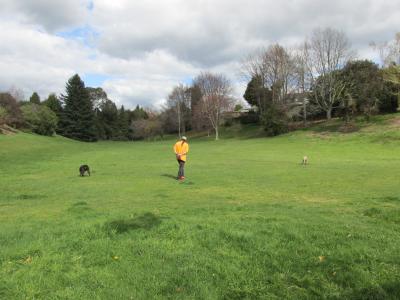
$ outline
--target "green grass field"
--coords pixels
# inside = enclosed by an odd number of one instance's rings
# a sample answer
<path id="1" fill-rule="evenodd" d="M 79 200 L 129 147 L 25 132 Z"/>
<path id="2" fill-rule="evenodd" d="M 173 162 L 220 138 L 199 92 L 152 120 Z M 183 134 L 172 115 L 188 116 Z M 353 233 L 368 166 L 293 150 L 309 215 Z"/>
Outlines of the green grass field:
<path id="1" fill-rule="evenodd" d="M 225 130 L 225 139 L 216 142 L 206 138 L 190 139 L 191 150 L 186 168 L 187 181 L 180 183 L 173 179 L 178 169 L 172 151 L 173 140 L 154 142 L 103 142 L 87 144 L 56 137 L 52 138 L 23 134 L 0 137 L 0 299 L 333 299 L 400 299 L 400 129 L 392 117 L 378 117 L 371 126 L 360 123 L 361 130 L 350 134 L 336 133 L 337 123 L 295 132 L 275 138 L 249 138 L 259 134 L 255 129 L 240 130 L 244 135 L 235 138 L 237 127 Z M 92 177 L 78 177 L 78 166 L 84 163 L 91 165 Z M 306 167 L 299 165 L 303 155 L 308 155 L 310 164 Z"/>

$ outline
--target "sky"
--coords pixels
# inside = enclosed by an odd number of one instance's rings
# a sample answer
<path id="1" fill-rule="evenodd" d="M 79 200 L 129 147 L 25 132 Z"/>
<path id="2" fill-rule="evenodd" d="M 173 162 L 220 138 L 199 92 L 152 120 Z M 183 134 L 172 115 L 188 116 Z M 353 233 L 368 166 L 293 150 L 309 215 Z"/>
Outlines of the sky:
<path id="1" fill-rule="evenodd" d="M 138 105 L 155 108 L 161 106 L 174 86 L 180 83 L 187 84 L 202 71 L 224 73 L 232 82 L 237 98 L 241 98 L 247 83 L 239 76 L 241 61 L 250 54 L 261 48 L 277 42 L 290 48 L 298 45 L 317 28 L 330 27 L 345 31 L 360 59 L 370 59 L 377 62 L 379 56 L 369 45 L 371 41 L 380 42 L 391 40 L 400 29 L 400 0 L 394 0 L 280 0 L 112 0 L 0 0 L 0 90 L 21 89 L 27 99 L 35 90 L 43 99 L 51 92 L 58 94 L 64 93 L 66 81 L 77 72 L 88 86 L 102 87 L 113 101 L 128 108 Z"/>

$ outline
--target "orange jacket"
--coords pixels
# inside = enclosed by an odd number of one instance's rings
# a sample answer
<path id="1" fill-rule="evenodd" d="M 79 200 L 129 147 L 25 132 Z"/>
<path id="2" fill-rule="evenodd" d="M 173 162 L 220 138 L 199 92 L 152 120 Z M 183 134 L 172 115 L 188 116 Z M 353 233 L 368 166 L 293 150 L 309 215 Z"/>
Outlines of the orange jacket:
<path id="1" fill-rule="evenodd" d="M 176 142 L 173 148 L 174 151 L 178 159 L 178 154 L 180 157 L 179 159 L 183 161 L 186 161 L 187 157 L 187 155 L 186 155 L 189 151 L 189 144 L 180 140 L 181 141 Z"/>

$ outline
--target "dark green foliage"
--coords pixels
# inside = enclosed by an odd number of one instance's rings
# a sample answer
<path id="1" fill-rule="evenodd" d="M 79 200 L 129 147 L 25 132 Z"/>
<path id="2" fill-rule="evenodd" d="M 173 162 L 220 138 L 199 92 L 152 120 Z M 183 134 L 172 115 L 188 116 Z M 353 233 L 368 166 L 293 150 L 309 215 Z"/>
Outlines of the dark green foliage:
<path id="1" fill-rule="evenodd" d="M 130 118 L 129 111 L 126 111 L 123 106 L 118 110 L 114 102 L 107 100 L 99 106 L 101 107 L 97 112 L 96 116 L 96 120 L 98 131 L 98 135 L 99 139 L 112 140 L 120 140 L 120 141 L 132 139 L 131 135 L 130 124 Z"/>
<path id="2" fill-rule="evenodd" d="M 384 92 L 384 85 L 383 78 L 378 66 L 373 62 L 366 60 L 362 60 L 356 61 L 349 62 L 341 72 L 340 72 L 344 82 L 346 83 L 346 90 L 350 97 L 355 100 L 358 110 L 360 111 L 368 118 L 374 113 L 378 112 L 378 104 Z"/>
<path id="3" fill-rule="evenodd" d="M 132 132 L 130 125 L 132 120 L 147 118 L 147 114 L 144 109 L 137 106 L 134 111 L 127 110 L 122 106 L 119 110 L 113 101 L 109 99 L 106 92 L 100 87 L 96 88 L 89 87 L 85 88 L 88 92 L 95 111 L 95 119 L 97 138 L 103 140 L 132 140 Z"/>
<path id="4" fill-rule="evenodd" d="M 399 106 L 400 96 L 400 67 L 390 66 L 390 67 L 380 70 L 384 81 L 384 87 L 382 95 L 380 99 L 379 108 L 380 113 L 393 113 L 397 111 Z"/>
<path id="5" fill-rule="evenodd" d="M 63 111 L 62 103 L 58 97 L 53 93 L 51 93 L 46 100 L 41 103 L 46 106 L 52 110 L 56 115 L 59 123 L 61 119 Z M 59 124 L 57 123 L 56 133 L 60 133 L 59 126 L 58 127 Z"/>
<path id="6" fill-rule="evenodd" d="M 396 89 L 391 83 L 385 82 L 383 90 L 379 100 L 380 100 L 378 104 L 379 112 L 382 113 L 393 113 L 397 112 L 399 105 L 399 98 L 400 97 L 395 94 Z"/>
<path id="7" fill-rule="evenodd" d="M 96 123 L 98 135 L 98 139 L 108 140 L 112 140 L 117 135 L 118 127 L 118 110 L 114 102 L 108 99 L 100 104 L 99 108 L 96 112 Z"/>
<path id="8" fill-rule="evenodd" d="M 253 110 L 250 110 L 249 112 L 241 114 L 239 118 L 241 124 L 255 124 L 260 122 L 260 117 L 258 113 Z"/>
<path id="9" fill-rule="evenodd" d="M 133 120 L 147 119 L 149 118 L 148 113 L 142 108 L 138 104 L 134 110 L 130 112 L 130 119 Z"/>
<path id="10" fill-rule="evenodd" d="M 49 108 L 47 106 L 31 103 L 23 106 L 21 108 L 25 123 L 25 127 L 29 129 L 33 132 L 41 135 L 45 135 L 50 136 L 54 134 L 57 127 L 58 119 L 55 113 Z"/>
<path id="11" fill-rule="evenodd" d="M 257 107 L 259 112 L 261 113 L 267 108 L 268 104 L 272 102 L 272 91 L 264 86 L 262 80 L 260 76 L 254 76 L 250 81 L 247 86 L 245 93 L 243 96 L 246 101 L 252 106 L 256 106 Z"/>
<path id="12" fill-rule="evenodd" d="M 30 97 L 29 102 L 35 104 L 40 104 L 41 101 L 39 95 L 38 96 L 37 92 L 33 92 L 32 96 Z"/>
<path id="13" fill-rule="evenodd" d="M 94 115 L 92 103 L 90 100 L 89 94 L 85 87 L 84 83 L 80 78 L 78 74 L 77 74 L 70 78 L 66 87 L 66 95 L 62 97 L 65 105 L 60 124 L 61 134 L 69 138 L 91 142 L 97 140 Z"/>
<path id="14" fill-rule="evenodd" d="M 289 128 L 288 127 L 288 120 L 285 112 L 282 108 L 275 104 L 273 105 L 269 105 L 261 117 L 262 118 L 262 122 L 265 130 L 269 136 L 274 136 L 288 132 Z"/>
<path id="15" fill-rule="evenodd" d="M 62 104 L 61 102 L 56 95 L 57 94 L 51 93 L 46 100 L 41 103 L 45 105 L 49 108 L 60 118 L 62 114 Z"/>
<path id="16" fill-rule="evenodd" d="M 129 115 L 129 111 L 124 110 L 126 109 L 122 105 L 118 112 L 118 131 L 116 137 L 117 140 L 130 140 L 131 138 L 131 133 Z"/>

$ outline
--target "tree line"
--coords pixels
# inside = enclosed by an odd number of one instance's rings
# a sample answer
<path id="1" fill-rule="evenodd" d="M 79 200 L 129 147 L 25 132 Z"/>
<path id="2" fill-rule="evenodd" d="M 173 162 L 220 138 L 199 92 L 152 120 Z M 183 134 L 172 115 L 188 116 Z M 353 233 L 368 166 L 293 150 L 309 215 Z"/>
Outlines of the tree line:
<path id="1" fill-rule="evenodd" d="M 0 124 L 6 124 L 15 128 L 32 131 L 32 132 L 43 135 L 52 135 L 56 133 L 72 139 L 90 142 L 100 140 L 132 140 L 140 138 L 132 127 L 132 123 L 149 119 L 150 115 L 145 109 L 139 106 L 132 110 L 125 109 L 124 106 L 118 108 L 114 102 L 108 98 L 106 92 L 99 88 L 86 87 L 77 73 L 67 81 L 66 88 L 66 93 L 59 96 L 53 93 L 48 96 L 43 102 L 35 91 L 28 100 L 20 100 L 21 93 L 17 91 L 13 91 L 6 93 L 0 93 Z"/>
<path id="2" fill-rule="evenodd" d="M 58 96 L 51 94 L 43 102 L 35 91 L 28 101 L 20 100 L 17 90 L 13 93 L 0 93 L 0 124 L 7 124 L 16 128 L 27 129 L 35 133 L 43 135 L 52 135 L 56 133 L 66 137 L 82 141 L 113 140 L 136 140 L 162 137 L 166 134 L 178 133 L 181 137 L 188 130 L 215 132 L 217 140 L 220 125 L 225 111 L 229 111 L 233 101 L 231 82 L 224 75 L 205 72 L 196 77 L 192 86 L 179 85 L 174 87 L 161 111 L 156 111 L 138 106 L 132 110 L 126 109 L 122 106 L 118 108 L 102 88 L 85 87 L 84 83 L 77 73 L 67 81 L 65 94 Z"/>
<path id="3" fill-rule="evenodd" d="M 400 97 L 400 33 L 392 41 L 380 44 L 372 43 L 371 46 L 379 52 L 382 62 L 381 67 L 370 60 L 356 60 L 349 40 L 342 31 L 328 28 L 314 30 L 311 36 L 297 47 L 289 48 L 276 43 L 252 54 L 242 62 L 241 75 L 247 82 L 247 87 L 243 97 L 247 102 L 250 109 L 244 110 L 234 97 L 232 84 L 224 74 L 204 72 L 195 77 L 190 85 L 179 84 L 172 88 L 165 104 L 159 112 L 138 106 L 134 109 L 127 109 L 116 105 L 102 88 L 85 87 L 84 83 L 77 73 L 67 81 L 65 93 L 59 96 L 51 94 L 43 102 L 35 91 L 27 102 L 21 99 L 21 93 L 15 90 L 8 93 L 0 93 L 0 125 L 4 123 L 17 128 L 24 128 L 43 135 L 59 134 L 71 138 L 84 141 L 109 140 L 136 140 L 161 137 L 165 134 L 177 134 L 182 137 L 187 131 L 206 132 L 218 139 L 221 125 L 228 125 L 233 122 L 256 123 L 264 127 L 268 135 L 275 135 L 287 132 L 292 123 L 302 121 L 305 125 L 310 120 L 340 117 L 348 124 L 356 115 L 364 115 L 367 120 L 375 113 L 391 113 L 397 111 Z M 230 112 L 238 111 L 235 119 Z"/>
<path id="4" fill-rule="evenodd" d="M 249 56 L 242 64 L 242 75 L 249 80 L 244 97 L 253 109 L 253 118 L 248 121 L 262 123 L 268 133 L 274 135 L 286 132 L 291 121 L 302 120 L 306 124 L 308 119 L 320 119 L 324 117 L 329 120 L 334 116 L 341 117 L 348 123 L 354 116 L 362 114 L 368 120 L 372 114 L 397 112 L 400 96 L 400 34 L 396 35 L 393 41 L 374 46 L 381 53 L 382 67 L 369 60 L 356 60 L 350 42 L 343 31 L 328 28 L 314 30 L 310 38 L 305 40 L 299 47 L 290 48 L 277 44 L 272 45 Z"/>

